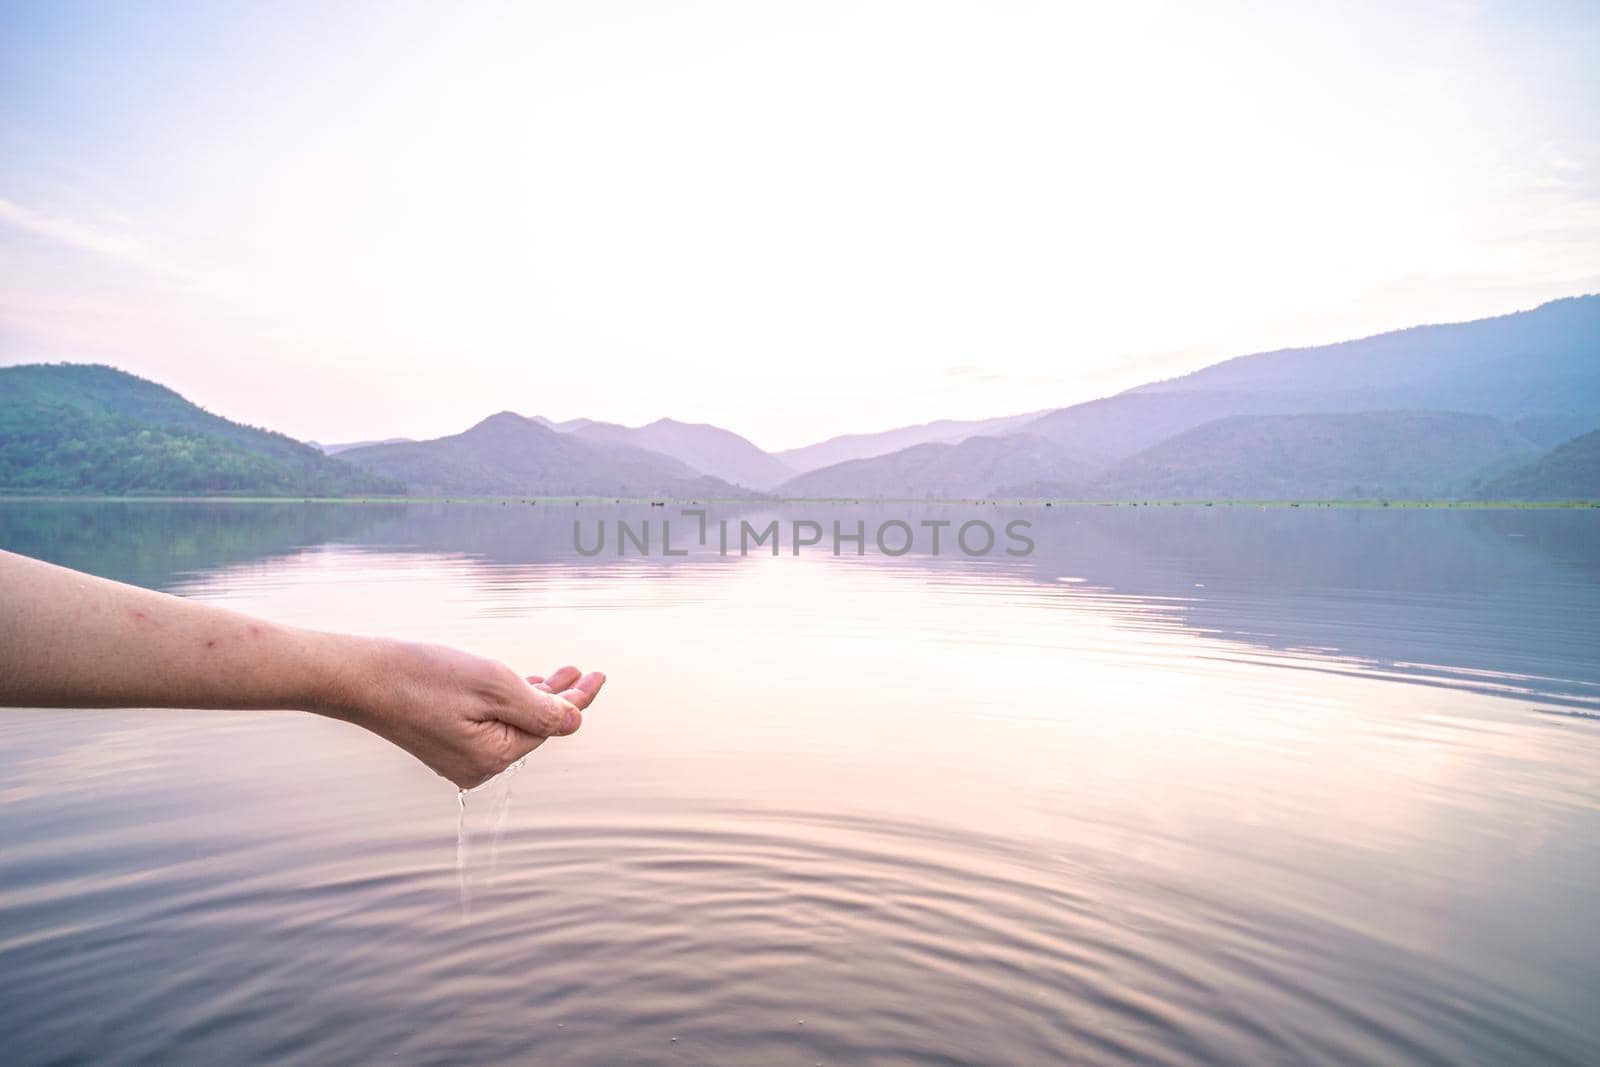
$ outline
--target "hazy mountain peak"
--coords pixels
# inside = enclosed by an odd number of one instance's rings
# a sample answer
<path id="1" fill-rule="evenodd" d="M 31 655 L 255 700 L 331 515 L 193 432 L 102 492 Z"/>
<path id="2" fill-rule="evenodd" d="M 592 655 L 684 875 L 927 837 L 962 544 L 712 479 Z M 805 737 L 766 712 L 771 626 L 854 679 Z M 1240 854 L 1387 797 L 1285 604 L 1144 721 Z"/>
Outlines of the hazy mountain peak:
<path id="1" fill-rule="evenodd" d="M 946 419 L 877 432 L 841 435 L 813 444 L 776 453 L 776 457 L 795 470 L 803 473 L 848 461 L 886 455 L 911 446 L 927 443 L 956 443 L 971 437 L 1001 435 L 1020 430 L 1046 412 L 1035 412 L 989 419 L 969 420 Z"/>
<path id="2" fill-rule="evenodd" d="M 974 498 L 994 495 L 998 488 L 1041 482 L 1081 485 L 1097 471 L 1098 466 L 1037 434 L 1019 433 L 970 437 L 958 442 L 936 441 L 919 443 L 887 455 L 851 460 L 798 475 L 780 487 L 782 495 L 801 498 Z"/>
<path id="3" fill-rule="evenodd" d="M 509 410 L 503 410 L 480 420 L 472 429 L 491 427 L 514 426 L 521 426 L 529 424 L 538 425 L 549 428 L 545 419 L 531 419 Z"/>
<path id="4" fill-rule="evenodd" d="M 569 432 L 593 424 L 593 420 L 581 417 L 562 421 L 553 420 L 541 415 L 535 415 L 530 417 L 532 421 L 558 432 Z"/>
<path id="5" fill-rule="evenodd" d="M 502 411 L 484 419 L 462 433 L 432 440 L 354 449 L 343 454 L 353 464 L 403 480 L 414 493 L 426 495 L 527 496 L 732 497 L 741 495 L 737 487 L 715 478 L 704 477 L 673 458 L 623 443 L 588 441 L 578 433 L 558 433 L 541 420 Z"/>
<path id="6" fill-rule="evenodd" d="M 640 427 L 627 427 L 612 423 L 590 422 L 571 431 L 573 435 L 591 441 L 630 445 L 647 449 L 675 459 L 702 473 L 757 490 L 770 488 L 792 475 L 791 469 L 742 436 L 710 424 L 689 423 L 665 417 Z"/>

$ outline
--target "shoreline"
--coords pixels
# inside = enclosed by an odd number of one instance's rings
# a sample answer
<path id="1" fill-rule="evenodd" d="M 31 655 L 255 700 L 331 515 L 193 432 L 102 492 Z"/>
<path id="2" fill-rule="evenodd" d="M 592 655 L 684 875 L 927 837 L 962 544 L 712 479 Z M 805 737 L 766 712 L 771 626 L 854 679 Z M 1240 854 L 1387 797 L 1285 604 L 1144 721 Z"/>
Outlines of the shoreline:
<path id="1" fill-rule="evenodd" d="M 577 496 L 349 496 L 329 497 L 222 495 L 120 495 L 0 492 L 0 503 L 133 503 L 339 504 L 362 505 L 382 504 L 621 505 L 648 505 L 663 506 L 828 504 L 856 506 L 886 504 L 936 506 L 1081 507 L 1220 507 L 1291 508 L 1482 510 L 1600 509 L 1600 500 L 1560 500 L 1544 501 L 1351 498 L 1315 499 L 1187 498 L 1170 499 L 1014 498 L 1009 497 L 949 498 L 878 497 L 870 498 L 840 497 L 809 498 L 764 496 L 715 498 Z"/>

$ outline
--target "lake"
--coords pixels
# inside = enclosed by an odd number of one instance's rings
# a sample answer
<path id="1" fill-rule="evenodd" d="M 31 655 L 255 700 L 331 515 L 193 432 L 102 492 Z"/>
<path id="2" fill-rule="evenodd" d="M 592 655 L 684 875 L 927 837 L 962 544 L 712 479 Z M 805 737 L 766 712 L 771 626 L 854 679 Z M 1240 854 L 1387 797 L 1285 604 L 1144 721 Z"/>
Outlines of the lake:
<path id="1" fill-rule="evenodd" d="M 611 678 L 580 732 L 466 798 L 400 751 L 351 726 L 294 713 L 0 711 L 0 1058 L 9 1063 L 1082 1064 L 1585 1064 L 1600 1037 L 1600 510 L 787 505 L 711 512 L 706 546 L 676 505 L 163 503 L 0 501 L 0 547 L 295 624 L 457 644 L 539 674 L 569 661 Z M 873 529 L 981 520 L 1002 533 L 992 553 L 880 552 Z M 765 522 L 780 519 L 781 554 L 718 552 L 718 520 Z M 865 551 L 789 547 L 794 521 L 866 523 Z M 603 525 L 654 523 L 652 554 L 576 551 L 573 521 L 589 541 Z M 1006 555 L 1005 524 L 1025 520 L 1033 551 Z M 660 554 L 663 520 L 680 551 Z"/>

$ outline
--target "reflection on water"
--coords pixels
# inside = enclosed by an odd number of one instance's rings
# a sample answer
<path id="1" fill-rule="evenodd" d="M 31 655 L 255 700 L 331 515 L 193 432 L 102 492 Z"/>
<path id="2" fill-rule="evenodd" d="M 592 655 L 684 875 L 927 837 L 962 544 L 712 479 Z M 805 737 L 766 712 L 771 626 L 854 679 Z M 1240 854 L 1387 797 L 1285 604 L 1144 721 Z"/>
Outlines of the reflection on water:
<path id="1" fill-rule="evenodd" d="M 578 557 L 571 519 L 648 518 L 648 508 L 505 505 L 226 505 L 1 503 L 0 546 L 301 624 L 455 642 L 537 672 L 571 659 L 612 677 L 580 735 L 542 747 L 510 783 L 500 831 L 491 797 L 472 797 L 459 864 L 455 791 L 394 749 L 341 724 L 288 714 L 13 712 L 0 721 L 0 1014 L 8 1061 L 719 1063 L 1586 1063 L 1599 1043 L 1600 927 L 1591 916 L 1600 860 L 1600 513 L 1134 508 L 785 508 L 782 518 L 1028 518 L 1037 548 L 1029 558 L 790 556 Z"/>

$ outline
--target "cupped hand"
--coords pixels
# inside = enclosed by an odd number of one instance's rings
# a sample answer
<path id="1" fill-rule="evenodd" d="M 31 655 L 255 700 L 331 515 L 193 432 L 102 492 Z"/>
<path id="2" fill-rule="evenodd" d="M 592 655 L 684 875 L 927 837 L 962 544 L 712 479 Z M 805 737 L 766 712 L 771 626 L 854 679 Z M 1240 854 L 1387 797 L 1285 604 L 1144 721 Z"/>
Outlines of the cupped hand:
<path id="1" fill-rule="evenodd" d="M 564 666 L 547 676 L 521 676 L 502 663 L 443 646 L 388 642 L 378 657 L 377 673 L 354 699 L 351 719 L 389 740 L 462 789 L 470 789 L 490 779 L 552 737 L 570 735 L 580 727 L 584 713 L 605 682 L 604 674 Z"/>

